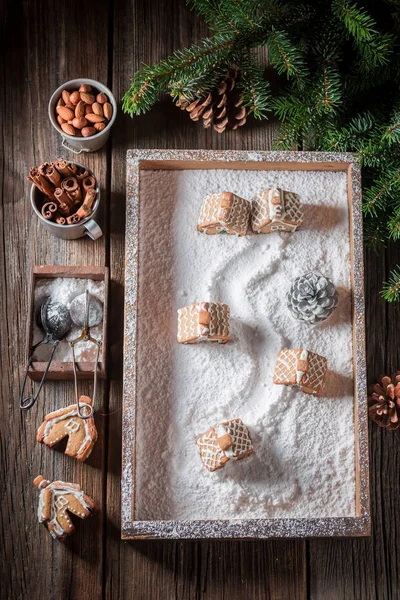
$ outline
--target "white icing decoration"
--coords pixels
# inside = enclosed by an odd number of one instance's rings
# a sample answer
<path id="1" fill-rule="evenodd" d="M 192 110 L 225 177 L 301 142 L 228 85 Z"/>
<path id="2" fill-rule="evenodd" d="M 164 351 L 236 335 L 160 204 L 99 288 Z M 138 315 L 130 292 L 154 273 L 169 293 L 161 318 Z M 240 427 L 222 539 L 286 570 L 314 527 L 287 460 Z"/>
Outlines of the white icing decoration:
<path id="1" fill-rule="evenodd" d="M 66 423 L 65 428 L 66 429 L 72 433 L 76 433 L 80 428 L 80 423 L 76 420 L 74 418 L 70 418 L 68 422 Z"/>
<path id="2" fill-rule="evenodd" d="M 57 423 L 69 417 L 71 418 L 65 426 L 66 429 L 73 433 L 79 430 L 79 426 L 79 422 L 83 422 L 84 427 L 85 431 L 85 436 L 82 443 L 77 452 L 78 455 L 81 452 L 88 441 L 92 441 L 92 437 L 90 433 L 89 428 L 88 421 L 91 419 L 81 419 L 78 415 L 77 409 L 74 409 L 68 413 L 52 419 L 47 422 L 45 427 L 43 439 L 45 440 L 49 434 L 53 426 Z M 74 431 L 67 425 L 72 421 L 77 424 L 78 426 Z M 72 418 L 77 416 L 78 422 Z"/>
<path id="3" fill-rule="evenodd" d="M 217 437 L 221 437 L 225 435 L 225 434 L 229 434 L 229 430 L 224 425 L 220 424 L 217 428 Z M 225 455 L 230 458 L 234 458 L 235 457 L 235 453 L 233 451 L 233 443 L 232 446 L 224 450 Z"/>
<path id="4" fill-rule="evenodd" d="M 68 506 L 68 501 L 64 495 L 66 493 L 75 496 L 78 500 L 83 508 L 90 510 L 89 506 L 85 500 L 83 491 L 72 488 L 67 484 L 61 481 L 61 484 L 57 486 L 50 484 L 45 488 L 40 491 L 38 509 L 38 519 L 40 523 L 44 523 L 43 510 L 44 504 L 43 497 L 45 489 L 51 489 L 52 493 L 51 506 L 51 518 L 48 522 L 48 525 L 52 525 L 53 529 L 48 529 L 53 538 L 56 538 L 64 535 L 65 531 L 61 526 L 57 520 L 57 510 L 60 510 L 64 506 Z M 81 516 L 85 516 L 85 513 L 80 513 L 74 510 L 71 511 Z M 68 518 L 64 510 L 63 517 Z"/>
<path id="5" fill-rule="evenodd" d="M 306 371 L 297 370 L 296 368 L 296 381 L 297 385 L 300 385 L 301 383 L 302 378 L 305 372 Z M 308 358 L 308 351 L 303 349 L 300 355 L 299 359 L 303 361 L 306 361 Z"/>

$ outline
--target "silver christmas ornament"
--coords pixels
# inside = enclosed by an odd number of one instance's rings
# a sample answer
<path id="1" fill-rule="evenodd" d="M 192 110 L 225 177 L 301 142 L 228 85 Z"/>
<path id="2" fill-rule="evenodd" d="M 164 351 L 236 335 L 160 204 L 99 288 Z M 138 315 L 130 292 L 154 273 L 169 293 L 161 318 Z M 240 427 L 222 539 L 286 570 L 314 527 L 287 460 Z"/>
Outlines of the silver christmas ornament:
<path id="1" fill-rule="evenodd" d="M 328 278 L 316 273 L 308 272 L 294 280 L 286 297 L 287 301 L 287 305 L 293 317 L 298 320 L 306 323 L 313 324 L 323 321 L 329 317 L 334 311 L 338 302 L 338 293 L 332 281 Z"/>

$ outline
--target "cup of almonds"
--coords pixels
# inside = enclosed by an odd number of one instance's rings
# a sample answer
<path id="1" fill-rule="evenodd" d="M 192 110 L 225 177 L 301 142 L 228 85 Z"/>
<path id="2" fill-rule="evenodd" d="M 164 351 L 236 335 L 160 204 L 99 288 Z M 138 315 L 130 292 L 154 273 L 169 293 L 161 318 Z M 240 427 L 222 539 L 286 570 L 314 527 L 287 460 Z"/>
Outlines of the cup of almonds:
<path id="1" fill-rule="evenodd" d="M 63 140 L 62 145 L 74 153 L 91 152 L 98 150 L 105 144 L 108 139 L 111 127 L 115 120 L 117 108 L 116 101 L 110 90 L 99 82 L 89 79 L 75 79 L 67 82 L 55 90 L 50 100 L 48 109 L 50 120 L 53 126 L 62 136 Z"/>

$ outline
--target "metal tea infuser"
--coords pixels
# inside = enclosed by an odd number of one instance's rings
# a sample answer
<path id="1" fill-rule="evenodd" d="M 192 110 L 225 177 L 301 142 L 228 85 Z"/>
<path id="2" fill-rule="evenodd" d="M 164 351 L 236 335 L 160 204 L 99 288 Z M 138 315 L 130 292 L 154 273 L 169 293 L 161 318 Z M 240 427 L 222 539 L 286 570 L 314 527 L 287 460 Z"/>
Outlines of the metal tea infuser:
<path id="1" fill-rule="evenodd" d="M 72 350 L 74 380 L 75 390 L 75 396 L 77 407 L 77 411 L 80 418 L 87 419 L 93 415 L 93 407 L 95 403 L 97 384 L 97 378 L 98 364 L 101 347 L 101 342 L 90 335 L 90 328 L 99 324 L 103 317 L 103 310 L 101 302 L 96 298 L 91 297 L 87 289 L 86 293 L 76 297 L 71 303 L 70 312 L 71 318 L 74 324 L 82 328 L 80 336 L 69 342 Z M 84 404 L 79 404 L 77 376 L 75 352 L 75 345 L 81 341 L 90 342 L 97 346 L 97 351 L 94 370 L 94 381 L 92 405 Z M 89 311 L 92 306 L 93 310 Z"/>
<path id="2" fill-rule="evenodd" d="M 30 353 L 20 394 L 20 408 L 24 410 L 30 409 L 35 403 L 43 386 L 56 349 L 60 341 L 65 337 L 72 327 L 72 321 L 70 312 L 64 304 L 57 302 L 52 302 L 49 296 L 42 304 L 40 310 L 40 322 L 45 334 L 43 338 L 36 344 L 31 347 Z M 36 393 L 24 398 L 24 392 L 29 369 L 32 363 L 35 350 L 40 346 L 50 343 L 53 347 L 45 370 Z"/>

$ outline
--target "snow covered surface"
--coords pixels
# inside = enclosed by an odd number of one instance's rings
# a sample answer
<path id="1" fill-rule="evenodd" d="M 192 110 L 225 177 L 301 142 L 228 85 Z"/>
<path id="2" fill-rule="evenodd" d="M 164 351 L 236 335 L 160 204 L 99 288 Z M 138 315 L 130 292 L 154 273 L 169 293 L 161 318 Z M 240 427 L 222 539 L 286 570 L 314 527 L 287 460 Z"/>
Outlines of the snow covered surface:
<path id="1" fill-rule="evenodd" d="M 137 432 L 135 498 L 135 518 L 139 520 L 180 519 L 334 517 L 355 515 L 354 429 L 349 230 L 346 174 L 342 172 L 217 170 L 145 171 L 140 175 L 139 288 L 138 323 Z M 226 235 L 206 236 L 195 229 L 203 196 L 216 191 L 231 191 L 251 200 L 259 189 L 275 186 L 298 193 L 303 201 L 304 223 L 296 233 L 249 234 L 242 238 Z M 285 296 L 294 278 L 312 269 L 331 278 L 339 290 L 339 304 L 332 317 L 314 327 L 294 321 L 285 305 Z M 199 301 L 221 301 L 231 306 L 231 341 L 225 345 L 181 345 L 176 342 L 177 308 Z M 240 461 L 232 461 L 216 473 L 209 473 L 201 464 L 196 439 L 210 427 L 235 416 L 244 420 L 254 442 L 255 454 Z M 271 383 L 278 352 L 284 347 L 304 347 L 327 357 L 329 369 L 324 395 L 317 399 L 296 389 Z"/>
<path id="2" fill-rule="evenodd" d="M 53 302 L 58 302 L 66 305 L 70 310 L 72 300 L 85 293 L 87 288 L 90 294 L 104 304 L 104 281 L 97 281 L 79 278 L 59 278 L 39 278 L 36 282 L 34 294 L 34 305 L 35 317 L 33 337 L 33 345 L 44 337 L 43 329 L 38 327 L 38 317 L 42 303 L 50 296 Z M 72 361 L 72 352 L 68 341 L 75 339 L 80 335 L 82 328 L 74 325 L 64 339 L 60 341 L 54 355 L 53 361 L 66 362 Z M 97 354 L 97 346 L 90 342 L 81 341 L 75 347 L 76 362 L 93 362 Z M 47 361 L 52 349 L 52 345 L 42 345 L 35 352 L 35 361 Z M 101 339 L 103 328 L 103 318 L 100 323 L 89 331 L 95 339 Z M 89 304 L 89 316 L 91 315 Z M 102 354 L 100 350 L 100 361 Z"/>

